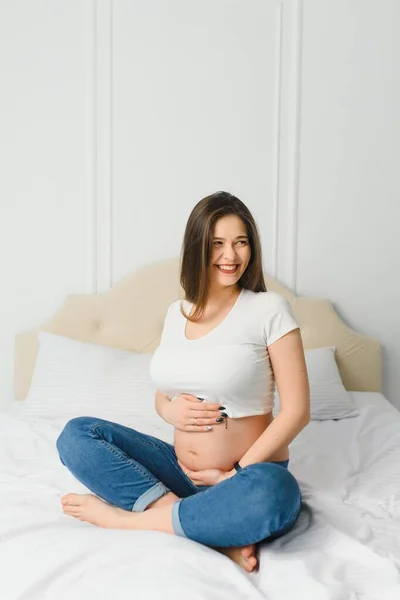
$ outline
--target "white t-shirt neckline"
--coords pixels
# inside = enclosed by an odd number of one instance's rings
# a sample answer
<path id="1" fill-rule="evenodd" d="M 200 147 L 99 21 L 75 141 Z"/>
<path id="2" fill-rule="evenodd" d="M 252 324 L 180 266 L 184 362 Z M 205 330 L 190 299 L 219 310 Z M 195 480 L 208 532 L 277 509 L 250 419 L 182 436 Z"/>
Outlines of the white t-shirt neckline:
<path id="1" fill-rule="evenodd" d="M 225 407 L 228 417 L 237 418 L 271 412 L 274 404 L 275 381 L 269 357 L 268 346 L 287 333 L 299 326 L 286 299 L 273 291 L 256 293 L 244 288 L 238 296 L 236 302 L 223 320 L 210 332 L 193 340 L 187 339 L 184 334 L 187 321 L 180 311 L 181 302 L 187 311 L 186 301 L 181 299 L 172 303 L 168 309 L 159 346 L 153 355 L 150 367 L 150 376 L 157 389 L 172 398 L 183 393 L 191 394 L 212 403 L 217 403 Z"/>
<path id="2" fill-rule="evenodd" d="M 218 333 L 226 324 L 230 320 L 245 292 L 245 288 L 242 288 L 235 302 L 232 307 L 228 313 L 212 330 L 205 334 L 197 338 L 191 339 L 186 337 L 186 329 L 187 319 L 180 313 L 182 320 L 182 327 L 181 332 L 183 340 L 187 343 L 192 344 L 206 339 L 208 340 L 214 333 Z M 191 309 L 192 311 L 193 304 L 186 300 L 184 300 L 188 309 L 187 312 L 190 316 Z"/>

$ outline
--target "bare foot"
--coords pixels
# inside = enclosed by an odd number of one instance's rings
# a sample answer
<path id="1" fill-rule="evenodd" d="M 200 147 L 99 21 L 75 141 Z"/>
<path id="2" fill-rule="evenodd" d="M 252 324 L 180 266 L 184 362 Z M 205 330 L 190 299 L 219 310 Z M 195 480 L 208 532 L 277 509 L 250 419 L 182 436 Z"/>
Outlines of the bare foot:
<path id="1" fill-rule="evenodd" d="M 129 524 L 132 524 L 133 513 L 122 509 L 113 505 L 108 504 L 99 498 L 91 494 L 75 494 L 71 493 L 62 497 L 61 501 L 64 513 L 80 520 L 89 522 L 99 527 L 119 529 L 129 528 Z M 224 554 L 230 558 L 240 566 L 247 572 L 253 571 L 256 567 L 258 563 L 255 544 L 251 544 L 243 547 L 232 547 L 226 548 L 214 547 L 214 549 Z M 165 504 L 169 504 L 175 500 L 171 497 L 165 499 Z"/>
<path id="2" fill-rule="evenodd" d="M 245 569 L 246 572 L 250 572 L 254 570 L 258 563 L 256 552 L 256 545 L 254 544 L 241 547 L 230 547 L 228 548 L 214 547 L 214 549 L 226 555 L 230 558 L 240 566 Z"/>
<path id="3" fill-rule="evenodd" d="M 77 518 L 82 521 L 86 521 L 98 526 L 105 528 L 125 528 L 124 525 L 131 513 L 115 506 L 106 503 L 99 498 L 91 494 L 75 494 L 71 493 L 62 497 L 61 501 L 64 513 Z"/>

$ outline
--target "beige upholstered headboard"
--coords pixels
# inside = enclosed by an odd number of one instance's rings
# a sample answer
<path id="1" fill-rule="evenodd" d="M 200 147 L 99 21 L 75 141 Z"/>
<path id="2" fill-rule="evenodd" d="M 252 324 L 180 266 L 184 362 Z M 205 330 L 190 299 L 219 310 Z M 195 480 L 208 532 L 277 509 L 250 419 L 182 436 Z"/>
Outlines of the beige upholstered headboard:
<path id="1" fill-rule="evenodd" d="M 153 352 L 158 345 L 167 308 L 171 302 L 183 296 L 179 283 L 179 259 L 173 259 L 147 267 L 129 275 L 104 294 L 94 295 L 69 295 L 57 313 L 36 330 L 17 335 L 15 347 L 15 398 L 22 401 L 28 393 L 38 349 L 37 332 L 42 330 L 84 341 L 140 352 Z M 381 348 L 377 341 L 352 330 L 342 321 L 328 300 L 298 297 L 266 274 L 267 289 L 281 294 L 289 300 L 300 325 L 304 348 L 309 349 L 324 346 L 335 346 L 338 365 L 345 386 L 348 390 L 361 391 L 381 391 Z"/>

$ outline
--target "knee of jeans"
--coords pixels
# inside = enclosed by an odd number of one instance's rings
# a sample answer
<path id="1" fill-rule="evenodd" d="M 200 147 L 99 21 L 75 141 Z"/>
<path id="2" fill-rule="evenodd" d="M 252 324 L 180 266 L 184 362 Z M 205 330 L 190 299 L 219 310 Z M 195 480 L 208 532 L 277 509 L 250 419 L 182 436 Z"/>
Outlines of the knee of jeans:
<path id="1" fill-rule="evenodd" d="M 89 431 L 88 426 L 97 420 L 93 417 L 81 416 L 83 417 L 76 417 L 68 421 L 59 435 L 56 441 L 56 447 L 62 464 L 65 465 L 68 458 L 76 452 L 77 446 L 77 441 L 80 439 Z"/>
<path id="2" fill-rule="evenodd" d="M 293 475 L 285 468 L 279 465 L 272 463 L 258 463 L 247 468 L 251 476 L 251 500 L 252 508 L 258 511 L 262 519 L 273 514 L 279 515 L 280 520 L 284 522 L 291 519 L 299 512 L 301 504 L 301 493 L 298 483 Z"/>

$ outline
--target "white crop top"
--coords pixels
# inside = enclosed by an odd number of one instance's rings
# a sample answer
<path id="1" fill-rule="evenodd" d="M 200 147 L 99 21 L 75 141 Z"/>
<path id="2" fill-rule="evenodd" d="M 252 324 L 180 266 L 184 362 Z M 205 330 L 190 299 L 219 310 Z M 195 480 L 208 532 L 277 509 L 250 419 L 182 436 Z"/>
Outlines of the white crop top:
<path id="1" fill-rule="evenodd" d="M 190 340 L 185 337 L 186 319 L 180 312 L 180 300 L 171 304 L 168 310 L 159 346 L 153 355 L 150 365 L 150 376 L 157 389 L 171 398 L 186 393 L 202 398 L 207 402 L 218 403 L 226 408 L 225 412 L 232 418 L 269 413 L 273 409 L 275 384 L 267 347 L 290 331 L 299 327 L 292 313 L 289 302 L 276 292 L 265 292 L 255 293 L 246 289 L 242 289 L 232 309 L 220 324 L 211 331 L 198 339 Z M 189 315 L 192 306 L 188 301 L 182 300 L 185 311 Z"/>

